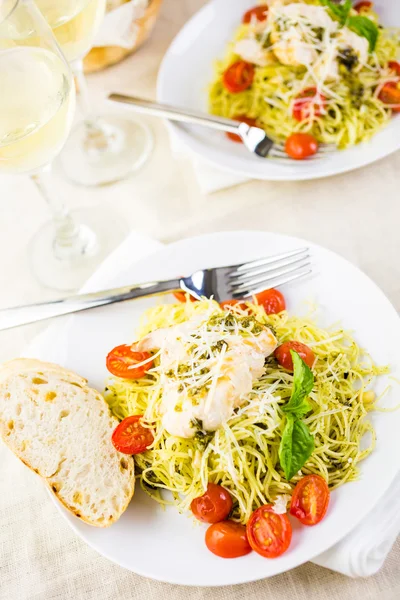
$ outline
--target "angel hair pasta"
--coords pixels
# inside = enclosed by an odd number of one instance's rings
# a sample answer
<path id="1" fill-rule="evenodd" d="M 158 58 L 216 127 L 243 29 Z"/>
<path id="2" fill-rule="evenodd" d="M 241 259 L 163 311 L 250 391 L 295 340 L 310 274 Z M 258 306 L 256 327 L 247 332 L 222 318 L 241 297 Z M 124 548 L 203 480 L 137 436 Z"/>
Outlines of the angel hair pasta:
<path id="1" fill-rule="evenodd" d="M 316 359 L 313 367 L 314 383 L 309 399 L 310 409 L 304 420 L 314 440 L 314 451 L 299 473 L 287 482 L 280 464 L 278 453 L 284 425 L 283 405 L 288 401 L 293 389 L 293 374 L 280 366 L 272 353 L 266 360 L 262 375 L 255 383 L 244 401 L 216 431 L 205 431 L 198 424 L 194 437 L 186 438 L 170 434 L 163 425 L 160 410 L 163 392 L 160 382 L 160 364 L 156 354 L 154 367 L 138 381 L 111 378 L 107 385 L 106 397 L 114 415 L 121 419 L 131 415 L 144 415 L 143 422 L 154 428 L 154 442 L 146 452 L 134 456 L 142 488 L 159 503 L 175 504 L 180 511 L 188 510 L 193 499 L 203 494 L 209 482 L 217 483 L 228 489 L 234 502 L 232 518 L 245 523 L 256 508 L 292 491 L 296 483 L 303 475 L 312 473 L 322 475 L 332 489 L 358 477 L 358 465 L 374 448 L 375 436 L 372 424 L 365 417 L 374 407 L 374 393 L 366 390 L 372 386 L 377 376 L 387 372 L 387 368 L 376 366 L 369 355 L 360 348 L 350 333 L 340 329 L 325 329 L 318 326 L 311 317 L 303 318 L 289 315 L 286 311 L 268 316 L 260 305 L 249 303 L 230 308 L 228 313 L 211 299 L 193 303 L 166 304 L 150 309 L 145 316 L 138 333 L 138 339 L 143 339 L 148 333 L 187 322 L 205 315 L 209 322 L 216 323 L 230 314 L 244 325 L 249 321 L 254 332 L 254 326 L 271 328 L 280 344 L 288 339 L 303 342 L 313 350 Z M 361 448 L 361 440 L 366 432 L 370 432 L 369 446 Z M 183 368 L 182 377 L 189 377 L 188 373 Z M 253 321 L 247 318 L 250 311 Z"/>

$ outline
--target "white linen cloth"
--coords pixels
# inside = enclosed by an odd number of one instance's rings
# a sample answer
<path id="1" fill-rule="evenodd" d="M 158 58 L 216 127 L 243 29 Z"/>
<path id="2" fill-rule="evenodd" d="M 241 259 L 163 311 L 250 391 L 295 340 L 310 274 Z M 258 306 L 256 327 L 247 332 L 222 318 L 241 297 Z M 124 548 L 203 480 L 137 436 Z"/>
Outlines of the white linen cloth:
<path id="1" fill-rule="evenodd" d="M 170 132 L 170 142 L 172 151 L 175 156 L 188 158 L 191 161 L 196 179 L 200 189 L 203 194 L 209 194 L 238 185 L 251 180 L 248 177 L 232 172 L 221 169 L 210 164 L 196 157 L 174 133 Z"/>
<path id="2" fill-rule="evenodd" d="M 382 566 L 400 531 L 400 512 L 398 502 L 400 494 L 400 475 L 381 501 L 371 512 L 361 524 L 339 543 L 315 559 L 313 563 L 352 577 L 365 577 L 375 574 Z M 123 270 L 129 264 L 133 254 L 139 260 L 159 249 L 163 245 L 138 233 L 132 233 L 104 262 L 83 288 L 84 292 L 107 286 L 112 275 Z M 61 348 L 63 343 L 62 337 L 68 317 L 58 320 L 33 340 L 25 352 L 24 356 L 41 358 L 49 344 L 55 343 Z M 16 506 L 19 514 L 24 514 L 24 506 L 28 506 L 31 500 L 32 491 L 28 484 L 30 474 L 26 470 L 26 481 L 17 486 L 18 496 L 12 499 L 12 504 L 5 504 L 0 494 L 0 510 Z M 3 482 L 7 480 L 7 476 L 15 467 L 15 459 L 5 447 L 0 445 L 0 489 L 4 489 Z M 47 552 L 50 560 L 52 555 L 51 542 L 53 537 L 49 536 Z M 17 518 L 17 512 L 9 514 L 11 519 Z M 0 598 L 2 598 L 0 585 Z"/>
<path id="3" fill-rule="evenodd" d="M 192 161 L 195 174 L 199 186 L 203 194 L 209 194 L 250 181 L 250 179 L 242 175 L 220 169 L 197 158 L 193 158 Z"/>

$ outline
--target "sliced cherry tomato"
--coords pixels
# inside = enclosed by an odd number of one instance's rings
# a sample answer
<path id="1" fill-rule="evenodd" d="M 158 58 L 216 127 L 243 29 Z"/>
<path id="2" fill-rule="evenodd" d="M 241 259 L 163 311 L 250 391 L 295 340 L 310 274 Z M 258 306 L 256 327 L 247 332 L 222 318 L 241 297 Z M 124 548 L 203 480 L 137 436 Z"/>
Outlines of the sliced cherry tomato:
<path id="1" fill-rule="evenodd" d="M 144 427 L 141 423 L 142 415 L 135 415 L 124 418 L 115 429 L 112 435 L 112 442 L 116 450 L 122 453 L 132 455 L 142 453 L 152 444 L 154 439 L 151 430 Z"/>
<path id="2" fill-rule="evenodd" d="M 178 301 L 184 303 L 186 302 L 189 297 L 190 302 L 194 302 L 198 300 L 191 295 L 187 293 L 182 291 L 183 292 L 174 292 L 173 294 Z"/>
<path id="3" fill-rule="evenodd" d="M 286 514 L 276 514 L 273 510 L 272 505 L 265 505 L 256 510 L 251 516 L 247 524 L 247 534 L 250 545 L 255 552 L 266 558 L 275 558 L 283 554 L 288 548 L 290 544 L 292 536 L 292 528 L 289 520 Z"/>
<path id="4" fill-rule="evenodd" d="M 257 126 L 257 122 L 256 119 L 251 118 L 244 115 L 239 115 L 241 116 L 234 117 L 234 120 L 241 122 L 243 122 L 252 127 L 253 126 Z M 238 135 L 227 131 L 226 136 L 233 141 L 240 143 L 244 143 L 243 142 L 242 138 Z"/>
<path id="5" fill-rule="evenodd" d="M 304 362 L 311 368 L 312 368 L 315 361 L 315 356 L 312 350 L 306 345 L 300 342 L 294 341 L 287 341 L 282 344 L 276 348 L 274 355 L 277 360 L 281 366 L 290 371 L 293 371 L 293 362 L 290 350 L 297 352 Z"/>
<path id="6" fill-rule="evenodd" d="M 230 65 L 223 75 L 223 83 L 226 89 L 231 93 L 239 93 L 249 88 L 252 84 L 254 77 L 254 66 L 246 61 L 240 60 Z"/>
<path id="7" fill-rule="evenodd" d="M 389 68 L 395 71 L 396 75 L 400 76 L 400 63 L 395 61 L 390 61 L 388 64 Z"/>
<path id="8" fill-rule="evenodd" d="M 330 497 L 330 492 L 325 479 L 318 475 L 307 475 L 298 482 L 293 493 L 290 508 L 290 514 L 296 517 L 303 525 L 312 526 L 318 524 L 324 517 L 328 508 Z"/>
<path id="9" fill-rule="evenodd" d="M 397 83 L 393 81 L 385 83 L 378 96 L 381 101 L 395 112 L 400 112 L 400 89 Z"/>
<path id="10" fill-rule="evenodd" d="M 293 107 L 293 117 L 300 122 L 312 118 L 320 116 L 323 112 L 326 104 L 326 97 L 319 93 L 316 87 L 310 87 L 303 90 L 295 99 Z"/>
<path id="11" fill-rule="evenodd" d="M 144 376 L 147 371 L 153 366 L 153 361 L 149 360 L 151 358 L 151 354 L 147 352 L 137 352 L 132 350 L 130 346 L 126 345 L 121 345 L 116 347 L 107 355 L 106 362 L 107 369 L 115 376 L 127 379 L 138 379 Z M 133 366 L 137 364 L 140 366 Z M 149 361 L 142 364 L 145 361 Z"/>
<path id="12" fill-rule="evenodd" d="M 286 308 L 285 298 L 281 292 L 275 289 L 270 289 L 256 294 L 256 297 L 258 304 L 263 306 L 266 314 L 277 314 L 285 310 Z"/>
<path id="13" fill-rule="evenodd" d="M 259 5 L 261 6 L 256 6 L 247 11 L 244 15 L 242 21 L 245 25 L 256 21 L 261 22 L 266 20 L 268 16 L 268 5 Z"/>
<path id="14" fill-rule="evenodd" d="M 367 0 L 363 0 L 355 4 L 353 7 L 356 11 L 360 13 L 371 10 L 373 6 L 373 2 Z"/>
<path id="15" fill-rule="evenodd" d="M 191 504 L 191 509 L 195 517 L 202 522 L 211 523 L 217 523 L 227 518 L 232 508 L 233 503 L 231 496 L 228 491 L 221 486 L 213 483 L 209 483 L 206 492 L 201 496 L 193 500 Z"/>
<path id="16" fill-rule="evenodd" d="M 206 530 L 205 540 L 207 547 L 211 552 L 222 558 L 234 558 L 246 555 L 251 552 L 251 547 L 247 538 L 246 527 L 233 521 L 227 520 L 212 525 Z"/>
<path id="17" fill-rule="evenodd" d="M 296 160 L 302 160 L 315 154 L 318 150 L 318 143 L 314 136 L 306 133 L 293 133 L 287 138 L 285 146 L 285 150 L 288 155 L 292 158 Z"/>

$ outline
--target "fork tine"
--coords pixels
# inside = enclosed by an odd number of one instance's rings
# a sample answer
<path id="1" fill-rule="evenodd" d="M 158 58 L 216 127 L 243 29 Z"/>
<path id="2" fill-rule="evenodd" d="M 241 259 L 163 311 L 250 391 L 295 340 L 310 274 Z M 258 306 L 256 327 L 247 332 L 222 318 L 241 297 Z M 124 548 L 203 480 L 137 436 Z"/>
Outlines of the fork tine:
<path id="1" fill-rule="evenodd" d="M 321 153 L 323 154 L 318 153 L 311 156 L 307 158 L 300 160 L 295 160 L 290 157 L 285 153 L 279 154 L 274 152 L 270 152 L 268 156 L 274 160 L 283 162 L 288 163 L 293 163 L 299 164 L 297 163 L 303 164 L 307 162 L 311 162 L 325 159 L 330 155 L 327 153 Z"/>
<path id="2" fill-rule="evenodd" d="M 276 263 L 280 261 L 304 254 L 309 252 L 309 248 L 307 247 L 302 248 L 275 255 L 258 259 L 237 265 L 233 265 L 230 269 L 228 276 L 230 277 L 234 277 L 244 272 L 246 272 L 252 269 Z"/>
<path id="3" fill-rule="evenodd" d="M 240 292 L 236 290 L 233 294 L 233 298 L 241 299 L 245 297 L 254 295 L 272 287 L 279 287 L 283 285 L 304 277 L 313 273 L 311 268 L 304 271 L 294 273 L 280 276 L 273 276 L 265 279 L 262 284 L 250 288 L 244 292 Z"/>
<path id="4" fill-rule="evenodd" d="M 332 146 L 324 145 L 319 145 L 318 150 L 319 153 L 326 154 L 331 154 L 337 151 L 337 147 L 333 145 Z"/>
<path id="5" fill-rule="evenodd" d="M 335 145 L 333 144 L 319 144 L 319 151 L 325 153 L 331 153 L 336 151 L 337 149 Z M 280 143 L 275 143 L 273 147 L 277 150 L 280 151 L 284 152 L 285 150 L 285 145 Z"/>
<path id="6" fill-rule="evenodd" d="M 277 268 L 272 271 L 268 271 L 263 275 L 259 276 L 237 284 L 231 284 L 232 292 L 237 293 L 249 293 L 250 289 L 257 288 L 269 281 L 277 278 L 281 276 L 289 275 L 298 271 L 305 268 L 310 267 L 311 263 L 309 259 L 304 260 L 306 261 L 300 261 L 304 264 L 294 265 L 296 266 L 291 265 L 287 267 L 281 268 Z"/>
<path id="7" fill-rule="evenodd" d="M 290 165 L 294 164 L 298 164 L 303 165 L 309 162 L 317 162 L 322 161 L 327 159 L 326 155 L 314 155 L 310 157 L 300 160 L 293 159 L 288 156 L 284 157 L 279 156 L 275 156 L 273 153 L 269 155 L 270 160 L 280 164 Z"/>
<path id="8" fill-rule="evenodd" d="M 229 275 L 231 280 L 229 285 L 233 286 L 245 284 L 246 280 L 253 279 L 257 276 L 264 276 L 274 271 L 279 270 L 285 267 L 293 266 L 297 265 L 300 269 L 301 263 L 310 258 L 310 254 L 308 252 L 304 255 L 297 256 L 279 261 L 275 263 L 261 267 L 254 268 L 239 274 L 240 275 Z"/>
<path id="9" fill-rule="evenodd" d="M 269 152 L 269 156 L 274 156 L 283 158 L 288 159 L 289 155 L 283 150 L 274 148 Z M 333 154 L 332 152 L 322 151 L 318 150 L 317 154 L 313 155 L 312 158 L 321 157 L 331 156 Z"/>
<path id="10" fill-rule="evenodd" d="M 275 157 L 287 159 L 289 158 L 288 154 L 285 152 L 275 148 L 273 148 L 269 153 L 268 157 Z"/>
<path id="11" fill-rule="evenodd" d="M 336 149 L 336 147 L 332 145 L 331 146 L 325 145 L 320 145 L 317 154 L 314 155 L 304 160 L 309 161 L 314 161 L 318 159 L 322 159 L 333 154 Z M 270 151 L 268 155 L 271 158 L 282 159 L 287 162 L 290 161 L 294 161 L 288 155 L 282 145 L 276 143 Z"/>

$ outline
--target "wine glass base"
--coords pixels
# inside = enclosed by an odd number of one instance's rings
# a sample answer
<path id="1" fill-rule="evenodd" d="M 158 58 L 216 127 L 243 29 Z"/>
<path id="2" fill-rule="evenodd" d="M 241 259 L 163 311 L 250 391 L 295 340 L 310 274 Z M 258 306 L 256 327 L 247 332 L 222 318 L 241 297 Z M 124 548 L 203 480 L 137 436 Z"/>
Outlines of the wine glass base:
<path id="1" fill-rule="evenodd" d="M 81 122 L 72 131 L 59 156 L 58 161 L 66 177 L 75 184 L 86 186 L 94 186 L 105 185 L 117 182 L 127 177 L 142 167 L 149 157 L 153 148 L 153 137 L 149 128 L 142 123 L 123 116 L 110 114 L 103 117 L 99 117 L 92 124 Z"/>
<path id="2" fill-rule="evenodd" d="M 55 290 L 67 292 L 79 290 L 85 282 L 100 264 L 123 240 L 129 232 L 129 228 L 109 211 L 103 210 L 96 206 L 96 209 L 81 209 L 72 211 L 71 215 L 75 222 L 79 224 L 78 241 L 74 246 L 72 252 L 70 247 L 56 247 L 55 240 L 55 228 L 53 222 L 49 222 L 40 228 L 31 241 L 28 247 L 29 257 L 34 275 L 43 286 Z"/>

